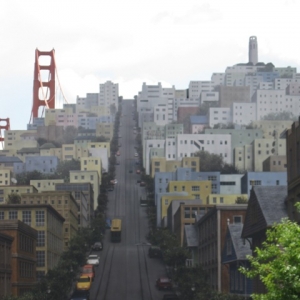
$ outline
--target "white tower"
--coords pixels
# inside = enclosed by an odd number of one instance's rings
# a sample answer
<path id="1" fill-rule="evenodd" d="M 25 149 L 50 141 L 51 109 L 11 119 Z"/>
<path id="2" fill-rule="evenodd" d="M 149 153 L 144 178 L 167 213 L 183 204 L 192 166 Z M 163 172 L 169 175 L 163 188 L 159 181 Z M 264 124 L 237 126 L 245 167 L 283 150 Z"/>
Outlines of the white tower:
<path id="1" fill-rule="evenodd" d="M 255 65 L 256 65 L 258 61 L 258 51 L 257 40 L 256 36 L 251 36 L 249 39 L 249 62 L 252 62 L 254 66 Z"/>

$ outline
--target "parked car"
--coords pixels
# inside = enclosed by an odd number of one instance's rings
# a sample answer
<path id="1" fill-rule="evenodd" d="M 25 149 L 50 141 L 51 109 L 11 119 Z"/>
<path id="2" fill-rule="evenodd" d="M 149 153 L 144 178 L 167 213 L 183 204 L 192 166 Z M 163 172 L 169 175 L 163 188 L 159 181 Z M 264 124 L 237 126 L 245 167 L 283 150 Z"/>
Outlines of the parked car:
<path id="1" fill-rule="evenodd" d="M 172 289 L 173 287 L 171 279 L 167 277 L 161 277 L 156 280 L 156 286 L 159 290 L 166 289 Z"/>
<path id="2" fill-rule="evenodd" d="M 140 183 L 140 187 L 145 187 L 146 186 L 145 182 L 141 181 Z"/>
<path id="3" fill-rule="evenodd" d="M 142 181 L 139 179 L 138 178 L 137 183 L 140 183 Z"/>
<path id="4" fill-rule="evenodd" d="M 96 251 L 100 251 L 103 250 L 103 243 L 101 242 L 95 242 L 93 246 L 92 245 L 92 250 Z"/>
<path id="5" fill-rule="evenodd" d="M 89 290 L 75 290 L 72 295 L 71 294 L 70 300 L 89 300 L 90 298 Z"/>
<path id="6" fill-rule="evenodd" d="M 98 266 L 100 261 L 100 257 L 97 255 L 92 254 L 94 255 L 89 255 L 87 260 L 87 264 L 91 264 L 97 266 Z"/>
<path id="7" fill-rule="evenodd" d="M 120 165 L 120 161 L 116 161 L 116 165 Z"/>
<path id="8" fill-rule="evenodd" d="M 177 294 L 164 294 L 162 300 L 179 300 L 179 298 Z"/>
<path id="9" fill-rule="evenodd" d="M 120 156 L 120 152 L 119 151 L 115 154 L 118 156 Z"/>
<path id="10" fill-rule="evenodd" d="M 81 275 L 83 276 L 87 276 L 91 278 L 93 282 L 95 275 L 95 270 L 94 265 L 88 264 L 82 267 Z"/>
<path id="11" fill-rule="evenodd" d="M 138 165 L 139 165 L 139 161 L 136 161 L 135 164 Z"/>
<path id="12" fill-rule="evenodd" d="M 138 153 L 136 151 L 134 155 L 136 157 L 138 157 Z"/>
<path id="13" fill-rule="evenodd" d="M 133 173 L 133 170 L 131 169 L 130 168 L 129 173 Z"/>
<path id="14" fill-rule="evenodd" d="M 138 168 L 136 171 L 136 174 L 140 174 L 140 170 Z"/>
<path id="15" fill-rule="evenodd" d="M 148 250 L 148 256 L 151 258 L 158 257 L 156 258 L 161 258 L 162 256 L 162 252 L 160 248 L 161 247 L 155 246 L 150 246 Z"/>
<path id="16" fill-rule="evenodd" d="M 79 290 L 90 290 L 92 281 L 92 278 L 88 276 L 84 275 L 81 275 L 76 284 L 76 289 Z"/>

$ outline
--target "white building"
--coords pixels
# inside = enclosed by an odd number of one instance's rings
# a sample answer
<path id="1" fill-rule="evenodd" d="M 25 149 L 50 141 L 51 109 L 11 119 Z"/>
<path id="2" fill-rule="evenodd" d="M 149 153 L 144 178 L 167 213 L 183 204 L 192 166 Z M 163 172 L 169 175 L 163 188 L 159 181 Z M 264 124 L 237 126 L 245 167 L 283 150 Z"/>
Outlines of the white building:
<path id="1" fill-rule="evenodd" d="M 261 120 L 265 116 L 271 113 L 289 112 L 295 116 L 299 115 L 300 109 L 300 96 L 296 95 L 286 95 L 286 91 L 281 89 L 275 90 L 257 90 L 253 96 L 251 101 L 256 102 L 257 114 L 257 120 Z"/>
<path id="2" fill-rule="evenodd" d="M 232 114 L 232 122 L 233 124 L 244 125 L 249 125 L 251 122 L 256 120 L 256 103 L 243 103 L 245 102 L 237 103 L 237 102 L 232 104 L 231 110 Z"/>
<path id="3" fill-rule="evenodd" d="M 213 90 L 213 86 L 211 81 L 190 81 L 189 86 L 189 98 L 200 98 L 201 93 L 204 92 L 209 92 Z"/>
<path id="4" fill-rule="evenodd" d="M 212 108 L 209 108 L 209 119 L 208 117 L 209 126 L 213 129 L 215 125 L 220 124 L 225 124 L 232 123 L 232 121 L 231 108 L 214 107 L 210 107 Z"/>
<path id="5" fill-rule="evenodd" d="M 117 111 L 118 109 L 119 92 L 119 88 L 118 84 L 114 84 L 113 82 L 109 81 L 105 82 L 107 83 L 101 84 L 100 85 L 100 91 L 98 105 L 101 106 L 110 107 L 114 105 L 116 108 Z"/>
<path id="6" fill-rule="evenodd" d="M 231 156 L 232 158 L 231 149 L 231 134 L 213 134 L 215 135 L 207 134 L 179 134 L 176 138 L 176 145 L 177 151 L 176 149 L 177 156 L 176 160 L 180 160 L 184 157 L 193 157 L 195 153 L 202 150 L 205 151 L 222 156 L 225 163 L 231 164 Z M 201 167 L 201 161 L 200 164 Z"/>

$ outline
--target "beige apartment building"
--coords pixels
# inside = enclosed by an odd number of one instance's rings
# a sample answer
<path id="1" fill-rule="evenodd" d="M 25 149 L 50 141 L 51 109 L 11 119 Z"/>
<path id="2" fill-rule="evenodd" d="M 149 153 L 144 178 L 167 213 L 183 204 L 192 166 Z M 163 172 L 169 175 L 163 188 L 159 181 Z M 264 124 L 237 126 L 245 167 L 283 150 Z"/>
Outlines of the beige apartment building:
<path id="1" fill-rule="evenodd" d="M 0 205 L 3 204 L 7 204 L 8 200 L 8 196 L 11 194 L 17 194 L 21 196 L 21 194 L 30 193 L 36 193 L 39 191 L 32 185 L 28 185 L 30 186 L 24 185 L 25 186 L 19 185 L 9 185 L 5 186 L 0 186 Z"/>
<path id="2" fill-rule="evenodd" d="M 9 205 L 5 204 L 0 206 L 0 222 L 3 220 L 20 220 L 38 231 L 36 250 L 36 258 L 37 260 L 36 264 L 37 268 L 36 269 L 37 279 L 41 278 L 51 269 L 55 267 L 63 251 L 63 224 L 65 220 L 50 204 L 39 204 L 35 205 L 31 204 L 23 204 Z"/>
<path id="3" fill-rule="evenodd" d="M 21 194 L 22 199 L 21 202 L 23 204 L 30 204 L 34 205 L 45 204 L 50 204 L 65 220 L 63 226 L 64 250 L 68 249 L 70 239 L 77 233 L 78 229 L 78 215 L 79 207 L 72 193 L 67 191 L 44 191 L 40 193 L 28 194 Z"/>
<path id="4" fill-rule="evenodd" d="M 70 171 L 70 183 L 90 183 L 92 187 L 94 193 L 93 197 L 94 203 L 90 204 L 94 206 L 88 209 L 93 211 L 97 208 L 98 204 L 97 199 L 98 201 L 98 197 L 100 190 L 100 183 L 98 173 L 97 171 L 83 171 L 73 170 L 75 171 Z"/>

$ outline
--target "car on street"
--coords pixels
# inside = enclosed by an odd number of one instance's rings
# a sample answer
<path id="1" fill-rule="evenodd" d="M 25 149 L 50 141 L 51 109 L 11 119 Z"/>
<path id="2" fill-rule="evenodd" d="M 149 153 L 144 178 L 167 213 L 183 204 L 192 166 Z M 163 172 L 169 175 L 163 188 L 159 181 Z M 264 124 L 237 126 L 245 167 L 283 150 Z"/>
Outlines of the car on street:
<path id="1" fill-rule="evenodd" d="M 95 242 L 93 246 L 92 244 L 92 250 L 96 251 L 100 251 L 103 250 L 103 243 L 101 242 Z"/>
<path id="2" fill-rule="evenodd" d="M 119 151 L 115 154 L 118 156 L 120 156 L 120 152 Z"/>
<path id="3" fill-rule="evenodd" d="M 133 173 L 133 170 L 131 169 L 130 168 L 129 173 Z"/>
<path id="4" fill-rule="evenodd" d="M 98 266 L 100 261 L 100 257 L 98 255 L 92 254 L 93 255 L 89 255 L 87 260 L 86 264 L 91 264 L 97 266 Z"/>
<path id="5" fill-rule="evenodd" d="M 145 187 L 146 186 L 145 182 L 141 181 L 140 183 L 140 187 Z"/>
<path id="6" fill-rule="evenodd" d="M 69 299 L 72 300 L 89 300 L 90 298 L 89 290 L 75 290 Z"/>
<path id="7" fill-rule="evenodd" d="M 139 179 L 138 178 L 137 183 L 140 183 L 142 181 Z"/>
<path id="8" fill-rule="evenodd" d="M 136 151 L 134 155 L 136 157 L 138 157 L 138 153 Z"/>
<path id="9" fill-rule="evenodd" d="M 138 165 L 139 165 L 139 161 L 136 161 L 135 164 Z"/>
<path id="10" fill-rule="evenodd" d="M 140 170 L 138 168 L 136 171 L 136 174 L 140 174 Z"/>
<path id="11" fill-rule="evenodd" d="M 92 282 L 92 278 L 86 275 L 82 275 L 77 281 L 76 285 L 76 289 L 79 290 L 90 290 Z"/>
<path id="12" fill-rule="evenodd" d="M 116 161 L 116 165 L 120 165 L 120 161 Z"/>
<path id="13" fill-rule="evenodd" d="M 155 258 L 153 257 L 160 258 L 162 257 L 162 252 L 160 248 L 161 247 L 155 246 L 150 246 L 148 250 L 148 256 L 151 258 Z"/>
<path id="14" fill-rule="evenodd" d="M 170 278 L 166 277 L 159 277 L 156 281 L 156 286 L 159 290 L 168 289 L 172 289 L 173 287 L 172 280 Z"/>
<path id="15" fill-rule="evenodd" d="M 81 276 L 87 276 L 91 278 L 93 282 L 95 275 L 95 269 L 94 265 L 88 264 L 83 266 L 81 272 Z"/>

